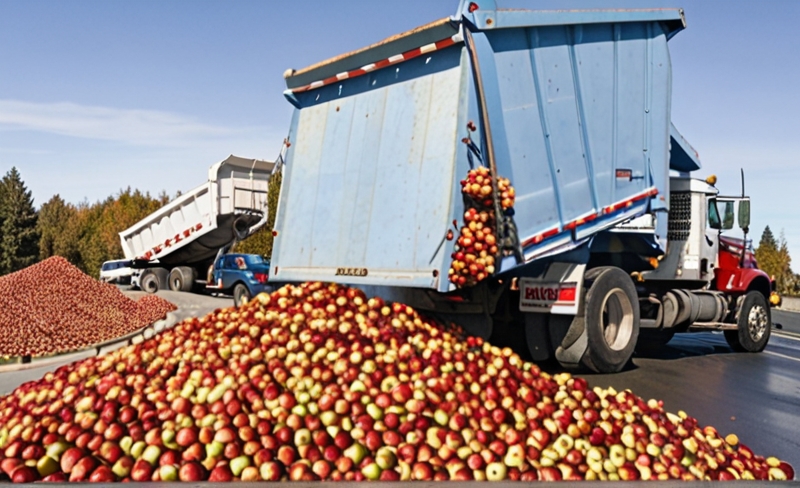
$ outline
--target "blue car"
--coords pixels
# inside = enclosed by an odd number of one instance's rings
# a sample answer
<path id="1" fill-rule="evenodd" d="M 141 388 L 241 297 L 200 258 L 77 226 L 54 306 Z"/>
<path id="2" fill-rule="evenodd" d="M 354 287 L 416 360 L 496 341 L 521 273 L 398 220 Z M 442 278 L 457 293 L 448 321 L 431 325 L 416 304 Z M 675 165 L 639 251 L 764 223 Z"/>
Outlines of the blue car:
<path id="1" fill-rule="evenodd" d="M 207 288 L 232 293 L 235 305 L 241 305 L 260 293 L 273 291 L 273 287 L 268 283 L 269 269 L 269 261 L 264 260 L 262 256 L 251 254 L 232 254 L 221 255 L 215 263 L 212 273 L 212 280 L 208 283 Z"/>

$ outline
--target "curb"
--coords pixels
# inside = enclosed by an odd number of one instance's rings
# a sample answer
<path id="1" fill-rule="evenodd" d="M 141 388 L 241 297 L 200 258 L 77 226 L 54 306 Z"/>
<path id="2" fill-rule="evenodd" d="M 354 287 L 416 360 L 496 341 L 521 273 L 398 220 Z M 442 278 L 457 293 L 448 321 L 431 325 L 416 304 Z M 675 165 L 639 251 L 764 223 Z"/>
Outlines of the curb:
<path id="1" fill-rule="evenodd" d="M 82 350 L 68 352 L 35 358 L 29 356 L 9 358 L 5 364 L 0 364 L 0 373 L 14 372 L 37 368 L 67 361 L 72 362 L 98 356 L 103 356 L 118 349 L 131 345 L 138 344 L 164 330 L 174 327 L 179 322 L 175 311 L 167 313 L 166 317 L 157 321 L 150 325 L 117 338 L 93 345 Z"/>

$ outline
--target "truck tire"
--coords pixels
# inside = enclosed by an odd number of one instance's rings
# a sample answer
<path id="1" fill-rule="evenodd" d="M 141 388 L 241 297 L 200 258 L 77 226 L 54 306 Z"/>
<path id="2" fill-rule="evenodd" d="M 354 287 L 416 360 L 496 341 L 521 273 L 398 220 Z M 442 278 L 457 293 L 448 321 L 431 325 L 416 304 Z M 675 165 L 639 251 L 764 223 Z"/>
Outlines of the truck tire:
<path id="1" fill-rule="evenodd" d="M 234 293 L 233 291 L 234 298 L 234 302 L 235 306 L 239 306 L 243 305 L 250 300 L 250 293 L 246 286 L 241 283 L 237 283 L 234 288 Z"/>
<path id="2" fill-rule="evenodd" d="M 772 325 L 770 308 L 764 295 L 757 291 L 751 291 L 746 294 L 739 312 L 737 330 L 724 331 L 725 338 L 733 350 L 740 352 L 762 352 L 769 341 Z"/>
<path id="3" fill-rule="evenodd" d="M 159 288 L 159 281 L 158 277 L 155 273 L 151 272 L 145 272 L 143 276 L 140 279 L 140 288 L 144 291 L 149 294 L 153 294 L 157 292 Z"/>
<path id="4" fill-rule="evenodd" d="M 195 279 L 195 273 L 194 269 L 190 267 L 181 266 L 171 269 L 169 276 L 169 286 L 170 290 L 188 292 L 192 290 Z"/>
<path id="5" fill-rule="evenodd" d="M 588 346 L 580 362 L 587 368 L 597 373 L 615 373 L 621 371 L 631 358 L 638 339 L 640 315 L 637 293 L 632 280 L 623 270 L 615 267 L 601 267 L 586 271 L 585 280 L 589 285 L 585 300 L 585 326 L 587 330 Z"/>

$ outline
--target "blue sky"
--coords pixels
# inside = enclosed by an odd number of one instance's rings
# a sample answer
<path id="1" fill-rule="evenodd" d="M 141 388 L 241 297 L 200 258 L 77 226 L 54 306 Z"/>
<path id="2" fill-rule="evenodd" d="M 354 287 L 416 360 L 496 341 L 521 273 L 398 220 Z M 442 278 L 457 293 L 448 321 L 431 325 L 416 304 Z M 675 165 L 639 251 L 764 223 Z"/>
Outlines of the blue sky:
<path id="1" fill-rule="evenodd" d="M 284 69 L 301 68 L 456 12 L 457 0 L 407 0 L 396 2 L 372 0 L 214 1 L 88 1 L 0 0 L 0 174 L 16 165 L 39 206 L 57 193 L 70 202 L 96 201 L 129 186 L 154 193 L 185 191 L 203 182 L 208 166 L 232 154 L 273 160 L 289 127 L 291 108 L 282 95 Z M 739 192 L 739 167 L 745 168 L 748 192 L 753 199 L 753 228 L 756 240 L 767 223 L 777 233 L 784 229 L 795 263 L 795 270 L 800 270 L 800 224 L 793 197 L 800 189 L 800 37 L 795 33 L 800 21 L 800 2 L 792 0 L 514 0 L 511 6 L 534 8 L 612 8 L 683 7 L 689 26 L 670 42 L 673 71 L 673 122 L 698 151 L 704 166 L 698 176 L 716 173 L 723 193 Z"/>

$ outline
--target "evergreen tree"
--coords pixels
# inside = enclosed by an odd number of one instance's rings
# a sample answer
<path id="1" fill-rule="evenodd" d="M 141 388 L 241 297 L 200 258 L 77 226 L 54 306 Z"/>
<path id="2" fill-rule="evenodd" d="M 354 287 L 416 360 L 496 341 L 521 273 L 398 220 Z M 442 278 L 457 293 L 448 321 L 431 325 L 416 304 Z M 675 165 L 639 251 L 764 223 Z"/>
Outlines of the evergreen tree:
<path id="1" fill-rule="evenodd" d="M 0 183 L 1 188 L 0 193 L 0 212 L 2 223 L 0 227 L 0 275 L 16 271 L 35 263 L 39 254 L 39 235 L 37 227 L 37 216 L 31 193 L 25 186 L 15 166 L 5 175 Z"/>
<path id="2" fill-rule="evenodd" d="M 783 229 L 782 228 L 778 242 L 778 249 L 777 251 L 779 271 L 776 277 L 776 285 L 779 293 L 785 293 L 790 292 L 793 287 L 793 273 L 791 269 L 791 258 L 789 254 L 788 246 Z"/>
<path id="3" fill-rule="evenodd" d="M 55 255 L 61 256 L 71 261 L 76 257 L 76 253 L 70 249 L 77 251 L 77 246 L 66 241 L 69 222 L 76 217 L 76 209 L 71 205 L 66 203 L 57 193 L 40 208 L 37 226 L 40 234 L 39 245 L 39 259 L 43 260 Z"/>
<path id="4" fill-rule="evenodd" d="M 768 225 L 764 231 L 760 240 L 759 245 L 755 252 L 758 267 L 767 273 L 771 279 L 775 280 L 777 291 L 781 293 L 791 292 L 794 286 L 794 280 L 790 265 L 791 261 L 786 240 L 782 231 L 779 239 L 776 239 Z"/>
<path id="5" fill-rule="evenodd" d="M 776 277 L 779 270 L 778 261 L 778 244 L 769 226 L 766 226 L 759 242 L 759 244 L 755 251 L 756 260 L 760 269 L 766 272 L 771 278 Z"/>

